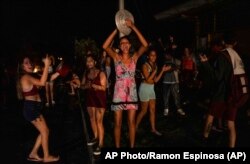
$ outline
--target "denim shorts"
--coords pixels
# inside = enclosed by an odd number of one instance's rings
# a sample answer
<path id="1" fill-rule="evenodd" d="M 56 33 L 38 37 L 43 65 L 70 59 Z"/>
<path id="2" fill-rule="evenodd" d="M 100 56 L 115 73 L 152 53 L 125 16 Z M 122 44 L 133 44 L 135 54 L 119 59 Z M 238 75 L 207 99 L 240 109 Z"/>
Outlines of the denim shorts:
<path id="1" fill-rule="evenodd" d="M 139 95 L 140 101 L 145 102 L 149 101 L 150 100 L 156 99 L 156 97 L 154 89 L 154 84 L 141 83 L 139 89 Z"/>

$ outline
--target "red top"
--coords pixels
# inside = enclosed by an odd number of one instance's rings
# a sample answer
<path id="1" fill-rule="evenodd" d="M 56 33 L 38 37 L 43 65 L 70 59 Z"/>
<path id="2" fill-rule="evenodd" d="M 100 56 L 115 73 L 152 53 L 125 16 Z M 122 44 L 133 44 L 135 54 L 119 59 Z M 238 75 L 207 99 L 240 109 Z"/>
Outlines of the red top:
<path id="1" fill-rule="evenodd" d="M 182 62 L 182 66 L 184 70 L 194 70 L 195 68 L 194 67 L 194 63 L 192 59 L 193 58 L 184 58 Z"/>
<path id="2" fill-rule="evenodd" d="M 96 90 L 92 88 L 90 88 L 86 90 L 87 92 L 87 99 L 86 103 L 87 107 L 105 108 L 106 108 L 106 92 L 101 90 Z M 91 81 L 91 84 L 101 85 L 100 80 L 100 71 L 97 76 L 93 79 L 90 79 L 86 74 L 86 81 Z"/>
<path id="3" fill-rule="evenodd" d="M 60 64 L 57 69 L 57 72 L 61 75 L 59 76 L 66 77 L 67 76 L 70 70 L 70 67 L 69 66 L 64 64 Z"/>
<path id="4" fill-rule="evenodd" d="M 23 96 L 31 96 L 39 94 L 38 93 L 38 88 L 37 87 L 33 85 L 32 89 L 30 91 L 24 92 L 23 91 Z"/>

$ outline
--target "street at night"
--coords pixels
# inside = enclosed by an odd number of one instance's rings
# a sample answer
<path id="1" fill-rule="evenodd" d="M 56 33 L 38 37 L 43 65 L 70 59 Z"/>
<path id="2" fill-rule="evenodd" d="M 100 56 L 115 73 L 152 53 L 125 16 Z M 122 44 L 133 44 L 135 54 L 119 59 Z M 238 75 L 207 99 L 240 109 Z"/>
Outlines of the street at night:
<path id="1" fill-rule="evenodd" d="M 0 67 L 1 71 L 0 116 L 0 131 L 1 163 L 12 164 L 47 163 L 70 164 L 91 164 L 108 163 L 113 161 L 103 159 L 108 153 L 123 150 L 128 152 L 145 151 L 153 153 L 182 153 L 186 151 L 192 153 L 226 153 L 234 150 L 240 153 L 244 152 L 248 160 L 250 144 L 250 111 L 249 90 L 250 68 L 250 7 L 248 1 L 222 0 L 111 0 L 104 1 L 92 0 L 61 1 L 2 0 L 0 4 L 1 14 L 1 43 Z M 177 159 L 165 162 L 178 163 Z M 218 164 L 224 160 L 217 160 Z"/>

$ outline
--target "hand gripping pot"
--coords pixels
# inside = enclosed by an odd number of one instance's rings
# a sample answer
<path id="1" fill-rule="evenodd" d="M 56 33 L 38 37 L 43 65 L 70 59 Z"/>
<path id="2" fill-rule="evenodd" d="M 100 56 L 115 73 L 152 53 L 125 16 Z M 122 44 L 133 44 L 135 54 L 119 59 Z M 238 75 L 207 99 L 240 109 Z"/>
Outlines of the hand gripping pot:
<path id="1" fill-rule="evenodd" d="M 127 18 L 131 20 L 134 24 L 134 18 L 132 14 L 128 11 L 124 9 L 122 9 L 118 11 L 115 16 L 115 22 L 117 27 L 119 31 L 120 32 L 124 34 L 125 35 L 129 35 L 131 32 L 131 28 L 130 28 L 126 25 L 125 21 Z"/>

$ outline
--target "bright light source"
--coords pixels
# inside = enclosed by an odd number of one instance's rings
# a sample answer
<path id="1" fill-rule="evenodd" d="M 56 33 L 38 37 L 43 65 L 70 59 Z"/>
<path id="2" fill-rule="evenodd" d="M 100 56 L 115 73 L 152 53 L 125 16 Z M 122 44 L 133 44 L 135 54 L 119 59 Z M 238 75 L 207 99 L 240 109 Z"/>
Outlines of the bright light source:
<path id="1" fill-rule="evenodd" d="M 38 68 L 36 66 L 33 71 L 35 73 L 37 73 L 38 72 Z"/>
<path id="2" fill-rule="evenodd" d="M 35 65 L 37 66 L 34 66 L 33 73 L 39 73 L 37 72 L 41 71 L 41 67 L 39 65 Z"/>

